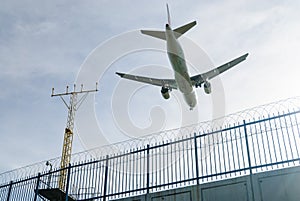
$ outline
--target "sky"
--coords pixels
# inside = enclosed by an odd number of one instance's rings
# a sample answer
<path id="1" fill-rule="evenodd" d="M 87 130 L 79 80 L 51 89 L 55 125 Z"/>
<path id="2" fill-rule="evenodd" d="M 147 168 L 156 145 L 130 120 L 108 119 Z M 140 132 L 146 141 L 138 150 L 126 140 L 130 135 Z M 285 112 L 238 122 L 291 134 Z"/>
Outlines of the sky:
<path id="1" fill-rule="evenodd" d="M 59 97 L 51 97 L 51 88 L 55 87 L 55 93 L 64 92 L 67 85 L 72 89 L 73 84 L 84 84 L 84 89 L 94 89 L 94 83 L 98 82 L 99 93 L 89 95 L 78 110 L 75 120 L 76 124 L 73 148 L 73 153 L 83 151 L 91 148 L 153 133 L 167 129 L 171 129 L 212 119 L 216 110 L 220 111 L 216 116 L 229 114 L 260 105 L 300 95 L 298 87 L 300 85 L 298 61 L 298 53 L 300 49 L 300 1 L 223 0 L 153 1 L 104 0 L 74 1 L 2 0 L 0 10 L 0 90 L 0 173 L 61 156 L 64 129 L 67 121 L 67 108 Z M 166 2 L 170 8 L 172 27 L 178 27 L 196 19 L 197 25 L 185 34 L 185 38 L 180 39 L 188 62 L 190 61 L 190 74 L 201 73 L 211 69 L 245 53 L 249 53 L 247 60 L 212 81 L 213 95 L 205 95 L 202 89 L 197 89 L 198 107 L 191 113 L 183 102 L 180 93 L 172 91 L 170 100 L 166 101 L 161 97 L 160 88 L 140 84 L 122 80 L 115 75 L 116 71 L 133 73 L 162 78 L 172 78 L 172 71 L 164 51 L 165 45 L 162 41 L 139 35 L 139 29 L 163 29 L 166 22 Z"/>

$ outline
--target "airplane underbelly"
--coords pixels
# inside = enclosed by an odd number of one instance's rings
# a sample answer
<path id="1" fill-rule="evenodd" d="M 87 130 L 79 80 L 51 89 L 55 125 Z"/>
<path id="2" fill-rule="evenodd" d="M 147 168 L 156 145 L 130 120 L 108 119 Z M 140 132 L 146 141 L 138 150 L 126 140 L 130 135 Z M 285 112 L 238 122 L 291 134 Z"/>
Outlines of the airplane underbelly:
<path id="1" fill-rule="evenodd" d="M 177 82 L 178 88 L 183 94 L 185 102 L 189 105 L 191 109 L 195 107 L 197 103 L 197 101 L 195 93 L 191 84 L 185 77 L 181 75 L 176 73 L 175 76 L 175 78 Z"/>
<path id="2" fill-rule="evenodd" d="M 193 88 L 190 81 L 188 80 L 189 78 L 187 73 L 187 76 L 185 76 L 181 74 L 175 73 L 175 79 L 177 83 L 178 87 L 181 92 L 185 94 L 186 93 L 191 93 L 193 90 Z"/>
<path id="3" fill-rule="evenodd" d="M 190 107 L 190 109 L 192 109 L 196 106 L 197 102 L 196 96 L 194 91 L 190 92 L 192 93 L 183 94 L 184 98 L 186 102 Z"/>

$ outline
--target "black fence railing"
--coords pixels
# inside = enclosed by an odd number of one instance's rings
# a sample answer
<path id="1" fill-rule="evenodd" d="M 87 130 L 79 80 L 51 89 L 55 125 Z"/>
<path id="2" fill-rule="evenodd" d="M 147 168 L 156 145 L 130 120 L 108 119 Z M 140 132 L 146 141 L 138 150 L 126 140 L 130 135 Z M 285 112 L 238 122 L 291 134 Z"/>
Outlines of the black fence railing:
<path id="1" fill-rule="evenodd" d="M 70 200 L 105 200 L 116 199 L 144 194 L 208 182 L 247 175 L 270 170 L 300 165 L 300 127 L 299 122 L 300 110 L 295 110 L 270 116 L 254 119 L 250 121 L 245 120 L 217 128 L 213 128 L 192 133 L 169 140 L 156 141 L 139 147 L 133 147 L 128 150 L 103 156 L 96 160 L 91 160 L 71 164 L 67 169 L 68 175 L 66 189 L 62 189 Z M 57 169 L 49 172 L 42 172 L 35 176 L 10 182 L 0 186 L 0 200 L 48 200 L 38 193 L 46 189 L 57 189 L 61 170 Z"/>

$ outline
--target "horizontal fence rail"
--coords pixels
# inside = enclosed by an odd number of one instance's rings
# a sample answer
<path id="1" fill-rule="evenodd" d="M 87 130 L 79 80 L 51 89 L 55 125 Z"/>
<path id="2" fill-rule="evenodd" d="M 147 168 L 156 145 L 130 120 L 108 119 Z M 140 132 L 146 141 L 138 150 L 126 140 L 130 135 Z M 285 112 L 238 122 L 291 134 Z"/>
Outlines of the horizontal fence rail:
<path id="1" fill-rule="evenodd" d="M 151 193 L 176 188 L 248 175 L 271 170 L 296 166 L 300 165 L 300 126 L 299 122 L 300 108 L 279 113 L 269 114 L 250 119 L 223 124 L 222 126 L 211 126 L 204 129 L 190 129 L 183 135 L 177 135 L 176 138 L 148 141 L 150 143 L 141 143 L 137 146 L 115 152 L 108 153 L 97 158 L 72 163 L 67 169 L 68 175 L 66 189 L 60 189 L 73 200 L 109 200 Z M 44 171 L 34 176 L 8 182 L 0 186 L 0 200 L 47 200 L 39 192 L 45 189 L 57 189 L 59 178 L 62 172 L 61 168 L 48 171 Z"/>

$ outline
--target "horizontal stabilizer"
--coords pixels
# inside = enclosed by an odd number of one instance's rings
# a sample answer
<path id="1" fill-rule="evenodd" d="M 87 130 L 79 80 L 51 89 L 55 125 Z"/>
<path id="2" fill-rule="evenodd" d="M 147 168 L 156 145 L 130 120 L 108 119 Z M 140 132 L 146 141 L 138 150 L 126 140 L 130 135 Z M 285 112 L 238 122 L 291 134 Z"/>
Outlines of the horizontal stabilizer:
<path id="1" fill-rule="evenodd" d="M 157 38 L 164 40 L 166 40 L 165 32 L 163 31 L 155 31 L 145 30 L 141 30 L 141 33 Z"/>
<path id="2" fill-rule="evenodd" d="M 193 27 L 194 26 L 196 25 L 196 21 L 194 21 L 192 22 L 177 28 L 173 30 L 175 37 L 178 38 Z M 157 31 L 145 30 L 141 30 L 141 33 L 157 38 L 164 40 L 166 40 L 166 36 L 164 31 Z"/>
<path id="3" fill-rule="evenodd" d="M 182 26 L 175 29 L 174 28 L 175 37 L 178 38 L 194 26 L 196 25 L 196 21 L 194 21 L 192 22 Z"/>

